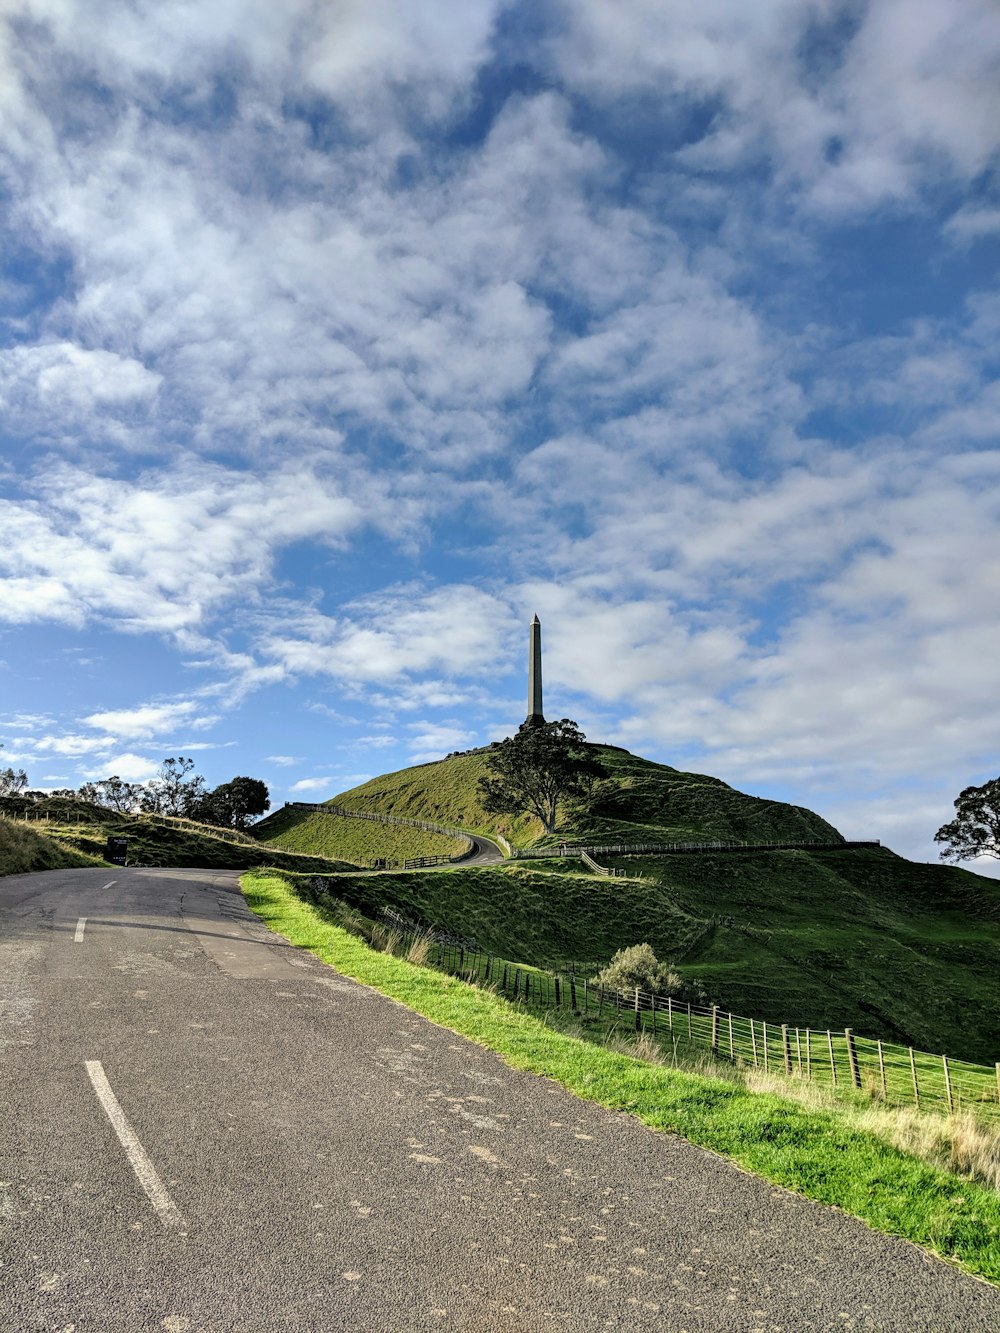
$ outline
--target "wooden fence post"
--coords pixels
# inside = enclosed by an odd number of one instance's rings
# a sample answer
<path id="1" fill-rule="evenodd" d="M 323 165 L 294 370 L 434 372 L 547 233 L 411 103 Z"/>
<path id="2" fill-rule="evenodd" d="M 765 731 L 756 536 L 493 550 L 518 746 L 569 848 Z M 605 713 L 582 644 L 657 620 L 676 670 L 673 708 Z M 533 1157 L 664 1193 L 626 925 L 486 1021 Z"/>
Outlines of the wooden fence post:
<path id="1" fill-rule="evenodd" d="M 759 1066 L 758 1052 L 757 1045 L 755 1025 L 755 1020 L 750 1018 L 751 1038 L 754 1063 L 755 1067 Z"/>
<path id="2" fill-rule="evenodd" d="M 952 1089 L 947 1056 L 943 1054 L 942 1058 L 945 1084 L 949 1114 L 954 1113 L 954 1106 Z"/>
<path id="3" fill-rule="evenodd" d="M 806 1050 L 806 1074 L 807 1080 L 811 1080 L 811 1041 L 810 1030 L 807 1026 L 805 1030 Z"/>
<path id="4" fill-rule="evenodd" d="M 795 1030 L 796 1049 L 797 1071 L 798 1076 L 801 1080 L 802 1074 L 802 1057 L 800 1031 L 797 1026 Z"/>
<path id="5" fill-rule="evenodd" d="M 790 1045 L 789 1028 L 787 1024 L 782 1024 L 781 1026 L 783 1055 L 785 1072 L 786 1076 L 790 1077 L 792 1073 L 791 1049 Z"/>
<path id="6" fill-rule="evenodd" d="M 687 1002 L 688 1032 L 688 1039 L 690 1043 L 693 1039 L 692 1016 L 692 1007 L 690 1002 Z"/>
<path id="7" fill-rule="evenodd" d="M 589 1004 L 588 981 L 585 977 L 583 985 L 584 989 L 584 1010 L 585 1014 L 588 1012 Z"/>
<path id="8" fill-rule="evenodd" d="M 845 1032 L 852 1083 L 856 1089 L 860 1089 L 862 1085 L 858 1060 L 853 1030 L 846 1027 Z"/>
<path id="9" fill-rule="evenodd" d="M 561 1007 L 560 983 L 558 975 L 554 978 L 555 998 L 555 1004 L 557 1008 Z"/>
<path id="10" fill-rule="evenodd" d="M 667 1002 L 668 1029 L 672 1032 L 673 1026 L 672 997 L 668 995 Z M 1000 1064 L 998 1064 L 998 1097 L 1000 1097 Z"/>
<path id="11" fill-rule="evenodd" d="M 834 1053 L 832 1034 L 829 1029 L 827 1031 L 828 1043 L 833 1085 L 835 1089 L 838 1084 L 838 1078 Z"/>
<path id="12" fill-rule="evenodd" d="M 1000 1102 L 1000 1062 L 996 1062 L 996 1072 L 997 1088 L 998 1102 Z"/>
<path id="13" fill-rule="evenodd" d="M 651 994 L 651 1016 L 652 1032 L 655 1038 L 656 1034 L 656 1007 L 657 999 L 655 994 Z"/>
<path id="14" fill-rule="evenodd" d="M 915 1105 L 919 1109 L 920 1103 L 918 1081 L 913 1048 L 909 1047 L 909 1052 L 912 1080 L 914 1093 Z"/>
<path id="15" fill-rule="evenodd" d="M 509 966 L 506 962 L 503 969 L 502 986 L 502 990 L 505 995 L 508 987 Z"/>
<path id="16" fill-rule="evenodd" d="M 515 971 L 514 979 L 513 998 L 515 1002 L 519 999 L 520 979 L 520 970 L 518 967 Z"/>
<path id="17" fill-rule="evenodd" d="M 640 994 L 640 989 L 636 985 L 634 1000 L 634 1026 L 636 1032 L 641 1032 Z"/>
<path id="18" fill-rule="evenodd" d="M 883 1099 L 887 1098 L 887 1087 L 882 1040 L 877 1040 L 877 1046 Z"/>
<path id="19" fill-rule="evenodd" d="M 728 1028 L 729 1054 L 730 1060 L 734 1061 L 733 1017 L 732 1013 L 728 1011 Z"/>
<path id="20" fill-rule="evenodd" d="M 577 1002 L 575 978 L 575 971 L 571 974 L 570 981 L 571 1003 L 571 1008 L 574 1013 L 577 1011 Z"/>
<path id="21" fill-rule="evenodd" d="M 713 1055 L 718 1056 L 718 1006 L 713 1004 L 711 1016 L 711 1048 Z"/>
<path id="22" fill-rule="evenodd" d="M 762 1035 L 763 1057 L 763 1065 L 765 1073 L 769 1072 L 769 1059 L 767 1039 L 767 1028 L 766 1021 L 762 1021 Z"/>

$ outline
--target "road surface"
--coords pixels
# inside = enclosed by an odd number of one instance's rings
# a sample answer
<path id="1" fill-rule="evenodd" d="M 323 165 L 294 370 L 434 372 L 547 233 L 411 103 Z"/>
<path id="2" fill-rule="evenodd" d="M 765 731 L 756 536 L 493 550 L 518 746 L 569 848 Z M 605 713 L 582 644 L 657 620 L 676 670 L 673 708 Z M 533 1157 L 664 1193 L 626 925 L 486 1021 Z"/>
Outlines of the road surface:
<path id="1" fill-rule="evenodd" d="M 1000 1329 L 1000 1292 L 837 1213 L 772 1187 L 677 1139 L 652 1133 L 630 1118 L 577 1100 L 548 1081 L 506 1068 L 498 1058 L 339 975 L 275 937 L 249 914 L 231 872 L 99 868 L 0 879 L 0 1330 L 68 1333 L 276 1333 L 280 1330 L 671 1330 L 962 1330 Z"/>

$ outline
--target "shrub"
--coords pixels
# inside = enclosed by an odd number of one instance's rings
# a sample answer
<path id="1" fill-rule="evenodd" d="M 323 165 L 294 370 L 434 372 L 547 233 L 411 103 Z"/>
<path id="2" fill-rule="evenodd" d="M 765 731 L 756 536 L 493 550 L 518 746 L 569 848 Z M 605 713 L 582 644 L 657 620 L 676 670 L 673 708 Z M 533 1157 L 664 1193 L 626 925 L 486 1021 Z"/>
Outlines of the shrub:
<path id="1" fill-rule="evenodd" d="M 658 995 L 678 996 L 684 987 L 681 978 L 664 963 L 659 963 L 652 948 L 647 942 L 620 950 L 612 957 L 610 962 L 594 979 L 595 984 L 611 989 L 633 991 L 638 987 L 642 991 Z"/>

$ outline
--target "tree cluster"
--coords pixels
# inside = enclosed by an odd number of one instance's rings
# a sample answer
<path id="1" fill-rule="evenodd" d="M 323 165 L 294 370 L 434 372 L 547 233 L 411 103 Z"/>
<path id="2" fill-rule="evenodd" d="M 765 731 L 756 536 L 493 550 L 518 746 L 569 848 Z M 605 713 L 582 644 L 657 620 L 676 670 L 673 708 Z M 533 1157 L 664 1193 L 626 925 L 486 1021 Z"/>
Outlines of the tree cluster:
<path id="1" fill-rule="evenodd" d="M 262 780 L 240 776 L 209 790 L 203 777 L 195 772 L 195 761 L 187 756 L 165 758 L 156 777 L 144 784 L 129 782 L 116 775 L 82 785 L 78 790 L 32 791 L 27 789 L 27 777 L 23 770 L 0 770 L 0 796 L 22 795 L 30 799 L 61 797 L 83 800 L 120 814 L 143 812 L 190 818 L 199 822 L 242 830 L 270 808 L 268 788 Z"/>

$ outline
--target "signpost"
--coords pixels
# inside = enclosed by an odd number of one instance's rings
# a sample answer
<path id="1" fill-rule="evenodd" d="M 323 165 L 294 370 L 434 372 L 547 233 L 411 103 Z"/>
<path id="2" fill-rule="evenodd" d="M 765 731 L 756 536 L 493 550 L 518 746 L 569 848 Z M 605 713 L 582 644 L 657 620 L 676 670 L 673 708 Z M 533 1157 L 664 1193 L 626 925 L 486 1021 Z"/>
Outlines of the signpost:
<path id="1" fill-rule="evenodd" d="M 126 837 L 109 837 L 107 841 L 105 860 L 113 864 L 124 866 L 128 863 L 126 859 L 128 841 Z"/>

